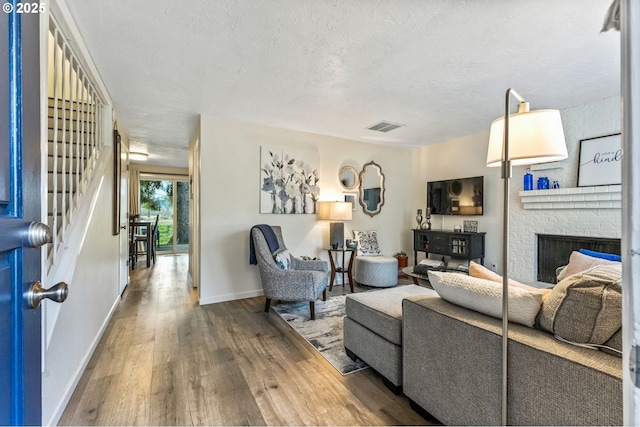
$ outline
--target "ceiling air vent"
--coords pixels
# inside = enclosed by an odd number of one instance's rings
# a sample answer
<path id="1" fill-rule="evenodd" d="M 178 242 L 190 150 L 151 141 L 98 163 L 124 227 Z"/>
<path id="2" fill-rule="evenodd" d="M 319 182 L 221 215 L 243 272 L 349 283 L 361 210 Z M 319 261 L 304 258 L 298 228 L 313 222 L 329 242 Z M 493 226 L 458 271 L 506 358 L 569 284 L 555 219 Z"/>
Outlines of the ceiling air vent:
<path id="1" fill-rule="evenodd" d="M 367 129 L 375 131 L 384 132 L 388 132 L 398 128 L 406 125 L 402 124 L 394 123 L 386 121 L 381 122 L 373 125 L 367 128 Z"/>

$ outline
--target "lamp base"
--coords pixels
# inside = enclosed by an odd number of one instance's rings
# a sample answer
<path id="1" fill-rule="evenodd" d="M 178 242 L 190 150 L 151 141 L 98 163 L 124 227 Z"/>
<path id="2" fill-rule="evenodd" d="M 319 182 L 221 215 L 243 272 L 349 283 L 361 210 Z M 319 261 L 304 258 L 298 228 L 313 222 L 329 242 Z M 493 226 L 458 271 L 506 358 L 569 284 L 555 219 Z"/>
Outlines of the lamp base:
<path id="1" fill-rule="evenodd" d="M 344 223 L 340 222 L 331 222 L 330 225 L 330 246 L 333 247 L 337 242 L 337 248 L 344 248 Z"/>

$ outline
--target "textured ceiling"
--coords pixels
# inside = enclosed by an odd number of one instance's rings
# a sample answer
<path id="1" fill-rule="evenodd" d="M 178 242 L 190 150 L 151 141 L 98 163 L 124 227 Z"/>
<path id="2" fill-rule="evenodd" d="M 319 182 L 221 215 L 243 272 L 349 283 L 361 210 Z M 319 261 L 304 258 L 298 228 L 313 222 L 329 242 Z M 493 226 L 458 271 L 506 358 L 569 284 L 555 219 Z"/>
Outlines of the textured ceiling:
<path id="1" fill-rule="evenodd" d="M 565 108 L 620 94 L 620 34 L 615 31 L 599 33 L 611 0 L 243 0 L 116 0 L 104 1 L 66 0 L 132 141 L 132 148 L 150 152 L 149 164 L 186 166 L 188 141 L 201 114 L 364 141 L 406 147 L 418 147 L 488 130 L 491 120 L 503 114 L 505 89 L 513 87 L 529 101 L 532 108 Z M 386 134 L 365 129 L 382 119 L 407 125 Z"/>

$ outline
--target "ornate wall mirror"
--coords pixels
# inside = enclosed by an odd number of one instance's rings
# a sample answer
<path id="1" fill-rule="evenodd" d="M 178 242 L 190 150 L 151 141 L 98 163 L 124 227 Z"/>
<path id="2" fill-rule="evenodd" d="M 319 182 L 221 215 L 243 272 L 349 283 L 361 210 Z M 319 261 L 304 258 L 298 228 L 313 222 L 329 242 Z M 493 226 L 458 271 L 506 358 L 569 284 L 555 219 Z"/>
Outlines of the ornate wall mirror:
<path id="1" fill-rule="evenodd" d="M 384 182 L 385 178 L 380 166 L 376 163 L 372 161 L 364 165 L 359 175 L 359 202 L 363 209 L 363 212 L 371 217 L 380 213 L 381 209 L 384 204 L 384 192 L 385 194 Z"/>
<path id="2" fill-rule="evenodd" d="M 339 180 L 343 188 L 347 190 L 354 190 L 358 188 L 359 182 L 358 172 L 356 170 L 353 166 L 347 166 L 342 167 L 339 172 Z"/>

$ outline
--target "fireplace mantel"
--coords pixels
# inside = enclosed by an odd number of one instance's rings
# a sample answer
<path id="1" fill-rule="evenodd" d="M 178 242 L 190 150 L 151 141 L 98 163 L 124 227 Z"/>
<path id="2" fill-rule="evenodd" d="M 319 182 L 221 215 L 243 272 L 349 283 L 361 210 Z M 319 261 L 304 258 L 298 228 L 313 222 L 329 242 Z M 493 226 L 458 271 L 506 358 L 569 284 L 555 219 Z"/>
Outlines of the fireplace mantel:
<path id="1" fill-rule="evenodd" d="M 552 210 L 569 209 L 621 209 L 622 190 L 621 185 L 569 188 L 541 190 L 520 191 L 519 195 L 524 209 L 535 209 L 539 210 L 544 209 Z"/>

